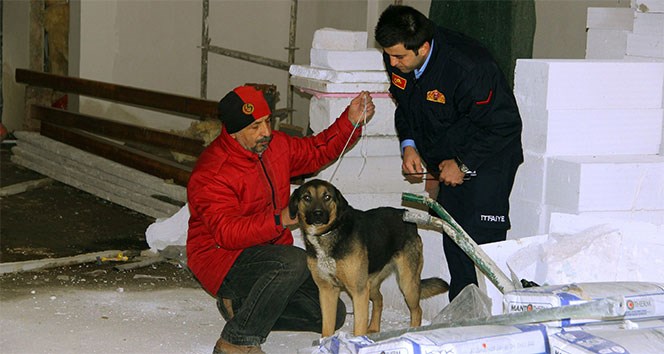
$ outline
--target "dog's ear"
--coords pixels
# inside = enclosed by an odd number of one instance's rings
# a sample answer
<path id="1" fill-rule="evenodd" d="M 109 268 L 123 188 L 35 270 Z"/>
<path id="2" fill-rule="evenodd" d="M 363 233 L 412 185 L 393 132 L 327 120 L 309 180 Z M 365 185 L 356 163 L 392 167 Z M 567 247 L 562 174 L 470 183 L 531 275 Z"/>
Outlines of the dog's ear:
<path id="1" fill-rule="evenodd" d="M 337 214 L 340 215 L 344 213 L 348 207 L 349 205 L 347 201 L 344 197 L 343 195 L 336 186 L 332 185 L 332 187 L 336 197 L 337 204 L 336 209 L 337 207 Z"/>
<path id="2" fill-rule="evenodd" d="M 293 219 L 297 216 L 299 200 L 302 186 L 300 186 L 293 192 L 289 199 L 289 203 L 288 205 L 290 218 Z"/>

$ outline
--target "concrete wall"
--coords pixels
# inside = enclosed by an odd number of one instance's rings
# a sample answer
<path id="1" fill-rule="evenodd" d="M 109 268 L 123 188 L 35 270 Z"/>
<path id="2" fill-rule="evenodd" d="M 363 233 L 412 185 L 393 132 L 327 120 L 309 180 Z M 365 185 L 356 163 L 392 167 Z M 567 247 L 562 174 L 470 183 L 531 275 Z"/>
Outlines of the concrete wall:
<path id="1" fill-rule="evenodd" d="M 2 23 L 2 32 L 3 36 L 2 45 L 2 86 L 3 101 L 2 122 L 10 132 L 21 128 L 25 113 L 24 106 L 25 89 L 24 86 L 15 82 L 15 70 L 18 66 L 24 68 L 28 66 L 29 60 L 29 14 L 30 4 L 28 1 L 8 0 L 3 0 Z"/>
<path id="2" fill-rule="evenodd" d="M 195 0 L 154 2 L 150 1 L 89 1 L 71 0 L 70 75 L 198 97 L 200 92 L 200 56 L 202 1 Z M 209 27 L 212 44 L 286 61 L 287 54 L 290 1 L 270 1 L 212 0 L 210 7 Z M 536 0 L 537 26 L 534 47 L 534 58 L 585 58 L 585 20 L 587 7 L 629 7 L 629 0 Z M 370 1 L 364 0 L 320 1 L 299 1 L 295 59 L 297 64 L 306 64 L 314 31 L 322 26 L 352 30 L 366 30 L 371 34 L 381 11 L 393 1 L 387 0 Z M 3 15 L 3 88 L 4 100 L 3 123 L 11 130 L 20 129 L 24 113 L 23 98 L 24 86 L 15 84 L 14 69 L 28 67 L 28 45 L 29 1 L 5 0 Z M 216 100 L 235 86 L 248 82 L 277 84 L 281 96 L 276 108 L 286 107 L 287 75 L 285 71 L 210 54 L 207 98 Z M 81 111 L 164 129 L 185 129 L 191 121 L 98 101 L 82 100 Z M 294 124 L 304 127 L 307 123 L 308 96 L 296 93 L 294 99 Z M 428 14 L 430 0 L 407 0 L 402 2 Z M 375 44 L 370 34 L 368 46 Z"/>

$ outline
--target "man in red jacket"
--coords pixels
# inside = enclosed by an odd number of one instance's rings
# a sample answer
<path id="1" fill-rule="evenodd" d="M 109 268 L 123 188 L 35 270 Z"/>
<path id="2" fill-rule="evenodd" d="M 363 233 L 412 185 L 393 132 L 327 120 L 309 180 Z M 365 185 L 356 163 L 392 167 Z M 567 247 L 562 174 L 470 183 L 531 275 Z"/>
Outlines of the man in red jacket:
<path id="1" fill-rule="evenodd" d="M 288 226 L 298 223 L 296 219 L 290 219 L 287 206 L 290 193 L 290 178 L 313 173 L 340 156 L 345 145 L 351 146 L 360 136 L 361 124 L 373 116 L 375 108 L 369 93 L 363 92 L 353 99 L 349 106 L 331 126 L 314 136 L 298 138 L 271 129 L 271 112 L 261 92 L 250 86 L 241 86 L 228 93 L 218 104 L 219 117 L 223 124 L 220 136 L 201 154 L 189 180 L 187 192 L 190 214 L 187 247 L 188 266 L 207 292 L 217 298 L 217 305 L 226 323 L 212 353 L 263 353 L 260 346 L 272 330 L 305 331 L 320 332 L 322 328 L 318 291 L 307 267 L 304 250 L 293 245 L 293 238 Z M 337 316 L 337 329 L 343 325 L 346 313 L 344 304 L 340 301 Z"/>

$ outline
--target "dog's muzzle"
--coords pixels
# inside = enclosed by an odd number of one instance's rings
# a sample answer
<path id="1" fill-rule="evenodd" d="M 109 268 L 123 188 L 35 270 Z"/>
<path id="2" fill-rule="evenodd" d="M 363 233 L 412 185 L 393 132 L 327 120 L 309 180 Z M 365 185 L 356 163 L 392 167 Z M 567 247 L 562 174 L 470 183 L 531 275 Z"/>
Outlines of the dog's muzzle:
<path id="1" fill-rule="evenodd" d="M 306 213 L 306 220 L 307 224 L 312 225 L 324 225 L 328 223 L 329 221 L 329 213 L 321 209 L 316 209 Z"/>

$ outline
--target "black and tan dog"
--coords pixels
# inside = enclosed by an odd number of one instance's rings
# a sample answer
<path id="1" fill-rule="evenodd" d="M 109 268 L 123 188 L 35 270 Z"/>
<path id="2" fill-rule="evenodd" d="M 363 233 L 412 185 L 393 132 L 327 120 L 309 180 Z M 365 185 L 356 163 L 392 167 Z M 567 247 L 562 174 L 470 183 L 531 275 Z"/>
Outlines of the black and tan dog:
<path id="1" fill-rule="evenodd" d="M 447 292 L 448 284 L 440 278 L 420 279 L 423 263 L 422 242 L 415 225 L 401 220 L 405 209 L 381 207 L 365 211 L 352 208 L 336 187 L 327 182 L 315 179 L 304 184 L 294 191 L 289 202 L 289 211 L 292 218 L 297 215 L 305 242 L 309 269 L 319 289 L 323 323 L 322 337 L 334 334 L 336 308 L 341 289 L 347 291 L 352 298 L 354 313 L 354 336 L 379 331 L 383 304 L 383 298 L 380 290 L 381 282 L 396 270 L 398 284 L 410 311 L 410 327 L 420 326 L 422 317 L 420 299 Z M 368 320 L 370 299 L 373 305 L 370 325 Z"/>

